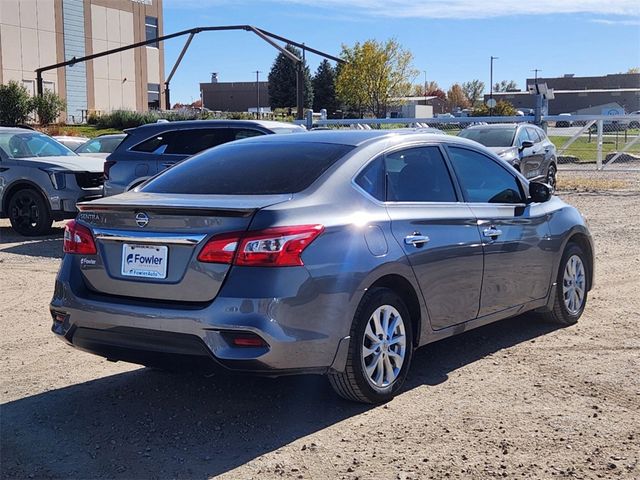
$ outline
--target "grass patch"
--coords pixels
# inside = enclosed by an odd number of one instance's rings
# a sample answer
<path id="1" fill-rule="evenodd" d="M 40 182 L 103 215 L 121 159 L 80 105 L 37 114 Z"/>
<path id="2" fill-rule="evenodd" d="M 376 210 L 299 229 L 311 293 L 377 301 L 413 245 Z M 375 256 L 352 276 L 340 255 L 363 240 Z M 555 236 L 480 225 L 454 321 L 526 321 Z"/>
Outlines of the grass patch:
<path id="1" fill-rule="evenodd" d="M 570 156 L 577 157 L 582 162 L 594 162 L 597 158 L 597 142 L 596 135 L 592 135 L 590 143 L 588 135 L 579 138 L 565 151 L 559 156 Z M 618 138 L 617 149 L 615 138 L 605 136 L 603 139 L 603 161 L 607 154 L 621 150 L 625 144 L 624 136 L 622 135 Z M 550 136 L 549 139 L 555 145 L 558 150 L 568 141 L 570 137 L 556 136 Z M 640 155 L 640 142 L 631 148 L 628 153 L 636 155 Z M 628 136 L 626 141 L 630 141 L 632 137 Z"/>

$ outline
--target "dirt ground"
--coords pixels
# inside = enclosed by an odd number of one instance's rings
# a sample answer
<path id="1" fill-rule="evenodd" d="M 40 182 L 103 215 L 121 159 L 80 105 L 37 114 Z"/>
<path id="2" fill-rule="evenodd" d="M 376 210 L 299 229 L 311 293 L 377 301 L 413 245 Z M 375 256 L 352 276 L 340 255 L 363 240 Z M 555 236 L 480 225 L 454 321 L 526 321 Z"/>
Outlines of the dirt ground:
<path id="1" fill-rule="evenodd" d="M 323 378 L 314 376 L 265 379 L 246 377 L 209 378 L 169 374 L 103 359 L 67 347 L 50 333 L 49 301 L 61 253 L 61 225 L 52 236 L 27 241 L 11 232 L 6 221 L 0 223 L 0 396 L 1 478 L 147 479 L 219 477 L 229 479 L 323 479 L 560 478 L 583 479 L 640 478 L 640 227 L 640 174 L 619 174 L 612 190 L 595 192 L 560 192 L 567 201 L 577 206 L 588 217 L 597 247 L 596 284 L 579 324 L 565 329 L 538 322 L 530 314 L 498 323 L 419 349 L 404 392 L 387 405 L 375 407 L 350 403 L 337 398 Z M 599 190 L 597 182 L 585 190 Z"/>

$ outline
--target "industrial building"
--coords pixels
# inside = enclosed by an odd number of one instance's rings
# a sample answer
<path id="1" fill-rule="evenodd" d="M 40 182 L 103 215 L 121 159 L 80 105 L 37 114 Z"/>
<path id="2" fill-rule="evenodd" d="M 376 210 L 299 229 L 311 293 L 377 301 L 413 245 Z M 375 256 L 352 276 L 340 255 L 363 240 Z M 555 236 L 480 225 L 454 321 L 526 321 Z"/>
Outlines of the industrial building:
<path id="1" fill-rule="evenodd" d="M 213 72 L 210 83 L 200 83 L 201 98 L 203 107 L 213 111 L 234 112 L 255 112 L 259 106 L 262 113 L 269 110 L 268 81 L 240 82 L 219 82 L 216 73 Z"/>
<path id="2" fill-rule="evenodd" d="M 540 84 L 546 83 L 547 87 L 554 90 L 555 98 L 549 101 L 549 115 L 556 115 L 562 113 L 575 113 L 587 111 L 603 115 L 605 110 L 610 110 L 612 104 L 616 104 L 627 113 L 640 110 L 640 74 L 631 73 L 627 74 L 615 74 L 593 77 L 577 77 L 570 75 L 553 78 L 530 78 L 526 80 L 527 87 L 534 85 L 536 82 Z M 493 98 L 497 100 L 505 100 L 512 104 L 518 109 L 531 109 L 535 107 L 535 97 L 527 91 L 509 91 L 507 92 L 493 92 Z M 489 98 L 488 94 L 484 96 L 486 102 Z"/>
<path id="3" fill-rule="evenodd" d="M 0 84 L 13 80 L 19 82 L 33 95 L 36 90 L 36 68 L 45 66 L 154 38 L 163 35 L 162 0 L 0 0 Z M 44 72 L 44 88 L 55 92 L 67 101 L 67 122 L 81 123 L 90 112 L 106 112 L 117 109 L 144 110 L 164 107 L 161 88 L 164 82 L 164 54 L 163 43 L 150 45 Z"/>

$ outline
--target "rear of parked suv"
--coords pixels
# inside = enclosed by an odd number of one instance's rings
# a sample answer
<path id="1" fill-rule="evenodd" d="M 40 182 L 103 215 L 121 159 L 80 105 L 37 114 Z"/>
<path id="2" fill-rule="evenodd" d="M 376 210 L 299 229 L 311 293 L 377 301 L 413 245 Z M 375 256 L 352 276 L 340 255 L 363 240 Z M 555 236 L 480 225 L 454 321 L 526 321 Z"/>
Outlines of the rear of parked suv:
<path id="1" fill-rule="evenodd" d="M 127 131 L 127 136 L 111 155 L 107 159 L 104 165 L 105 189 L 105 196 L 115 195 L 133 189 L 149 178 L 196 153 L 235 140 L 268 134 L 302 132 L 304 128 L 293 124 L 265 121 L 202 121 L 191 121 L 149 124 Z"/>

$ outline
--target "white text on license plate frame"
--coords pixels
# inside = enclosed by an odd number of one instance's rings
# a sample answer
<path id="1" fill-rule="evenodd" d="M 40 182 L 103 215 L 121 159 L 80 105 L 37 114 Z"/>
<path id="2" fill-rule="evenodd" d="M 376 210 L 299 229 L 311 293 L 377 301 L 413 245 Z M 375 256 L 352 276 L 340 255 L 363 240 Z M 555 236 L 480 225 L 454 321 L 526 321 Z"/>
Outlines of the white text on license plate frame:
<path id="1" fill-rule="evenodd" d="M 122 263 L 121 274 L 124 276 L 155 279 L 165 279 L 167 275 L 168 246 L 144 245 L 130 244 L 124 243 L 122 246 Z"/>

